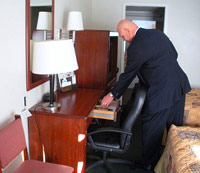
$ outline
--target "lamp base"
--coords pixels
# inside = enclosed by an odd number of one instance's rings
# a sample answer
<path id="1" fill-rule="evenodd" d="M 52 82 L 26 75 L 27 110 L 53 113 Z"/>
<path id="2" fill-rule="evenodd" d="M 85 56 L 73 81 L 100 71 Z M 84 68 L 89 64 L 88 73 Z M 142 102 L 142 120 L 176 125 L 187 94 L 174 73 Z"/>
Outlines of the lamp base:
<path id="1" fill-rule="evenodd" d="M 54 102 L 53 105 L 50 105 L 49 101 L 48 103 L 43 103 L 42 106 L 44 109 L 49 110 L 53 112 L 62 106 L 58 103 Z"/>

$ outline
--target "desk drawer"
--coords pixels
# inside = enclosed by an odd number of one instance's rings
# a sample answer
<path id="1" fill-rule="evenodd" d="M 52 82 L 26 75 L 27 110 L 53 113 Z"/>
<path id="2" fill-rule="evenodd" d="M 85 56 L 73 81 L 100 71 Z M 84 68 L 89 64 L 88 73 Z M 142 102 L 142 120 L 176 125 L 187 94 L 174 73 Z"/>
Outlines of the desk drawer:
<path id="1" fill-rule="evenodd" d="M 101 106 L 99 102 L 91 112 L 89 116 L 89 117 L 103 119 L 112 120 L 116 121 L 117 117 L 117 113 L 119 109 L 119 100 L 111 102 L 108 108 L 109 109 L 105 109 L 101 107 Z"/>

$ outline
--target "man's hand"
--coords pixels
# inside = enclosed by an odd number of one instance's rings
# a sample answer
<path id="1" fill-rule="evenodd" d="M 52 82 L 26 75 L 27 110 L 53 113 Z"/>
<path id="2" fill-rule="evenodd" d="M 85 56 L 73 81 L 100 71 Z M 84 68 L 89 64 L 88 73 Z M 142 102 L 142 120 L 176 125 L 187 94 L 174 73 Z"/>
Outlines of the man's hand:
<path id="1" fill-rule="evenodd" d="M 114 100 L 114 97 L 110 96 L 110 93 L 109 93 L 105 96 L 104 97 L 101 102 L 101 107 L 106 108 L 108 108 L 109 104 Z"/>

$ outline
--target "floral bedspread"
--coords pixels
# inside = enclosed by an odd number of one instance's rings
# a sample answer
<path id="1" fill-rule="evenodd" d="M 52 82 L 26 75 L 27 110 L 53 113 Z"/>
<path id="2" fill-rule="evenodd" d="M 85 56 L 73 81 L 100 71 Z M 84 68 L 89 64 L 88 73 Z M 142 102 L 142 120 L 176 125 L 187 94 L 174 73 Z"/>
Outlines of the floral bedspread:
<path id="1" fill-rule="evenodd" d="M 190 127 L 186 126 L 188 127 L 181 126 L 183 127 L 178 127 L 174 125 L 172 125 L 168 134 L 166 146 L 163 155 L 163 159 L 165 170 L 166 173 L 199 173 L 200 171 L 200 128 Z"/>
<path id="2" fill-rule="evenodd" d="M 185 108 L 184 121 L 184 125 L 191 126 L 193 126 L 200 127 L 200 89 L 194 88 L 188 93 L 187 93 L 186 97 Z"/>

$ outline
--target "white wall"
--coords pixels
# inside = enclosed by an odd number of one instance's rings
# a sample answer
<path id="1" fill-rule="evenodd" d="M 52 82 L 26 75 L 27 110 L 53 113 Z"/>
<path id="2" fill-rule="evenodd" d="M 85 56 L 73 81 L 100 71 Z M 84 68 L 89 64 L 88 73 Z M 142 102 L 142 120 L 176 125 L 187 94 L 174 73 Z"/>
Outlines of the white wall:
<path id="1" fill-rule="evenodd" d="M 5 122 L 10 120 L 13 114 L 19 111 L 23 108 L 23 97 L 26 93 L 25 68 L 25 4 L 24 0 L 19 0 L 14 6 L 12 0 L 8 0 L 6 1 L 2 1 L 0 7 L 0 19 L 1 23 L 0 32 L 0 56 L 1 60 L 0 67 L 1 80 L 0 91 L 1 102 L 0 107 L 1 111 L 0 116 L 0 127 L 2 127 Z"/>
<path id="2" fill-rule="evenodd" d="M 86 29 L 90 28 L 91 14 L 91 0 L 55 0 L 55 32 L 57 28 L 58 29 L 66 29 L 68 13 L 70 11 L 80 11 L 82 12 L 83 20 L 84 29 Z"/>
<path id="3" fill-rule="evenodd" d="M 198 0 L 194 0 L 190 1 L 186 0 L 168 0 L 168 23 L 167 21 L 168 27 L 168 34 L 172 39 L 178 51 L 179 55 L 179 62 L 187 74 L 191 83 L 192 87 L 196 87 L 200 88 L 200 76 L 199 78 L 200 70 L 200 52 L 199 54 L 200 46 L 200 12 L 199 14 L 200 1 Z"/>
<path id="4" fill-rule="evenodd" d="M 124 2 L 128 3 L 132 3 L 137 5 L 141 4 L 144 5 L 158 5 L 158 4 L 167 6 L 167 10 L 166 27 L 167 34 L 171 39 L 175 46 L 179 54 L 179 58 L 178 60 L 181 66 L 187 74 L 190 81 L 192 87 L 196 87 L 200 88 L 200 82 L 199 78 L 200 70 L 199 65 L 200 67 L 200 52 L 199 54 L 200 46 L 200 14 L 198 9 L 200 5 L 200 0 L 194 0 L 190 1 L 186 0 L 134 0 L 100 0 L 102 1 L 96 0 L 92 0 L 92 20 L 93 24 L 92 28 L 97 29 L 116 30 L 116 26 L 119 21 L 123 18 L 123 9 L 122 7 Z"/>

